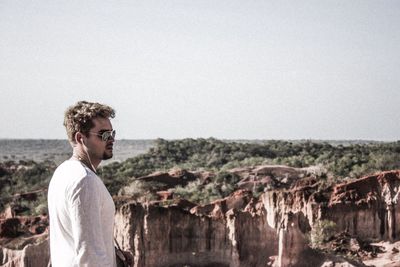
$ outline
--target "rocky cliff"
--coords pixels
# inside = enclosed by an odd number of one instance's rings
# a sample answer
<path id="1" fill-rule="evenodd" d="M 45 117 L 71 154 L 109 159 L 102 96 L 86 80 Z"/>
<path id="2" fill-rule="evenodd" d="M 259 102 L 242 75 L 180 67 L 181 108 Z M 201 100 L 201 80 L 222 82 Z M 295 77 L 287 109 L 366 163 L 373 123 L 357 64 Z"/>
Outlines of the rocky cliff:
<path id="1" fill-rule="evenodd" d="M 400 228 L 398 224 L 400 221 L 400 207 L 399 203 L 400 183 L 400 171 L 393 171 L 389 172 L 385 172 L 375 175 L 362 178 L 352 182 L 341 184 L 336 186 L 326 207 L 321 208 L 321 218 L 327 218 L 337 223 L 339 228 L 347 231 L 363 239 L 386 240 L 394 241 L 398 239 L 400 235 Z"/>
<path id="2" fill-rule="evenodd" d="M 45 267 L 48 265 L 50 256 L 49 248 L 48 233 L 47 229 L 48 225 L 48 220 L 46 216 L 26 217 L 27 216 L 11 217 L 12 216 L 0 219 L 0 267 Z"/>
<path id="3" fill-rule="evenodd" d="M 278 250 L 277 244 L 278 238 L 276 231 L 267 224 L 264 209 L 257 210 L 247 204 L 251 203 L 244 200 L 247 196 L 244 192 L 233 197 L 235 201 L 228 199 L 216 202 L 204 207 L 195 207 L 188 211 L 178 206 L 163 207 L 154 205 L 146 206 L 139 203 L 126 204 L 119 208 L 116 215 L 116 232 L 117 240 L 125 250 L 133 252 L 136 266 L 158 266 L 162 267 L 175 266 L 266 266 L 270 256 L 276 255 Z"/>
<path id="4" fill-rule="evenodd" d="M 291 188 L 271 190 L 263 194 L 262 198 L 266 211 L 268 224 L 279 231 L 279 245 L 278 266 L 310 266 L 300 260 L 299 256 L 309 251 L 307 235 L 318 221 L 327 220 L 334 222 L 337 227 L 336 232 L 345 232 L 362 240 L 377 241 L 387 240 L 394 241 L 399 239 L 399 227 L 395 225 L 400 219 L 398 199 L 400 184 L 400 171 L 388 171 L 341 184 L 322 190 L 318 190 L 318 182 L 311 179 L 304 179 L 293 184 Z"/>

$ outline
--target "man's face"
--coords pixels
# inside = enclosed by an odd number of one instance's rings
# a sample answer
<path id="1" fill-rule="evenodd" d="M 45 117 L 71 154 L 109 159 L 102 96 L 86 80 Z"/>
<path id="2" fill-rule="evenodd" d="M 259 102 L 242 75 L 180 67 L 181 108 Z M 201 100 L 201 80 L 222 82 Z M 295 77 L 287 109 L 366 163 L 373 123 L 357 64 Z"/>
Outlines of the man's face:
<path id="1" fill-rule="evenodd" d="M 94 127 L 91 129 L 87 139 L 88 141 L 87 145 L 89 153 L 92 159 L 100 160 L 104 160 L 112 158 L 113 154 L 113 148 L 114 138 L 110 137 L 107 141 L 103 141 L 101 135 L 105 132 L 113 130 L 111 123 L 109 119 L 99 117 L 94 119 L 93 118 Z"/>

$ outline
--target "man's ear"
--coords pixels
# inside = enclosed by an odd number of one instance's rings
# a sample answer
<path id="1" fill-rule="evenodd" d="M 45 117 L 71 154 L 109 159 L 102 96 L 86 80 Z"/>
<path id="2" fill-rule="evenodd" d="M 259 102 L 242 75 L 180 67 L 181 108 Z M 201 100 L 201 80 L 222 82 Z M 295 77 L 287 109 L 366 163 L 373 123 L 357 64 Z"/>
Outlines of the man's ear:
<path id="1" fill-rule="evenodd" d="M 75 135 L 75 139 L 76 143 L 78 143 L 84 145 L 85 143 L 84 138 L 85 138 L 83 134 L 81 132 L 77 132 Z"/>

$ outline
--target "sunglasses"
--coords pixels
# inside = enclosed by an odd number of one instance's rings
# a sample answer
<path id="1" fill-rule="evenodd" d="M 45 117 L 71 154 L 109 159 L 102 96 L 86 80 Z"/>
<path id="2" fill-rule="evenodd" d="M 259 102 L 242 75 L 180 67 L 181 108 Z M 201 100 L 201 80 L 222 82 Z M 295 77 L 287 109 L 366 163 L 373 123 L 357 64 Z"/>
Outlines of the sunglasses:
<path id="1" fill-rule="evenodd" d="M 101 133 L 92 132 L 88 132 L 95 135 L 99 137 L 101 137 L 102 141 L 106 141 L 105 142 L 111 139 L 115 139 L 116 131 L 114 130 L 110 131 L 105 131 Z"/>

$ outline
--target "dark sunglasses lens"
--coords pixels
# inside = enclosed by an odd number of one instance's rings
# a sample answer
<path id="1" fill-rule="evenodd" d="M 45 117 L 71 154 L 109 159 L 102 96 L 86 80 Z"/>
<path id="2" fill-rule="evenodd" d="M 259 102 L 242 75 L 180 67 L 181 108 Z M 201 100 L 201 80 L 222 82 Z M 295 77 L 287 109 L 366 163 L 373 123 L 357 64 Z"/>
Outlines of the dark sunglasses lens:
<path id="1" fill-rule="evenodd" d="M 108 131 L 103 133 L 102 136 L 102 140 L 104 141 L 108 141 L 110 138 L 111 136 L 114 140 L 115 136 L 115 130 L 111 131 Z"/>

